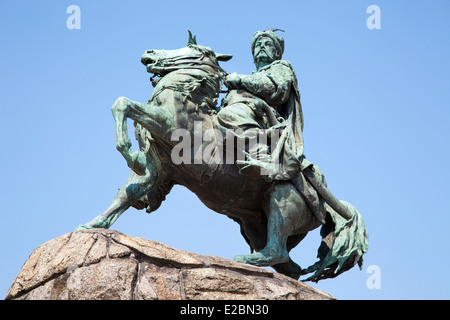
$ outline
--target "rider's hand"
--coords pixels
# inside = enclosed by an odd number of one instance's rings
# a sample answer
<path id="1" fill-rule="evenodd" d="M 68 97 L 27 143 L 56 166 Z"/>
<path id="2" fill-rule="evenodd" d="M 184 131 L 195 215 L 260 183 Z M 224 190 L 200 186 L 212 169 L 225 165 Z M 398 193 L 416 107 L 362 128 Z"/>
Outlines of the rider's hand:
<path id="1" fill-rule="evenodd" d="M 224 80 L 224 83 L 227 88 L 231 90 L 231 89 L 235 89 L 239 88 L 241 80 L 239 75 L 236 73 L 231 73 L 233 74 L 228 74 Z"/>

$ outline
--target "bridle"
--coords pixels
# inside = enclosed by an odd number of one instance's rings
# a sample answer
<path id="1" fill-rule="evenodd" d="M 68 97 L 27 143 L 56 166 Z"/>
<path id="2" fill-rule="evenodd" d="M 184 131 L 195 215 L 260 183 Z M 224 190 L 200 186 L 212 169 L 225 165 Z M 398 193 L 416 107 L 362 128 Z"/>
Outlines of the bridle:
<path id="1" fill-rule="evenodd" d="M 158 58 L 153 65 L 153 67 L 160 68 L 164 68 L 164 70 L 169 70 L 169 72 L 182 69 L 198 69 L 207 72 L 209 71 L 201 66 L 208 66 L 214 69 L 221 80 L 224 80 L 225 76 L 230 74 L 222 68 L 217 64 L 212 63 L 207 61 L 202 61 L 205 56 L 204 54 L 190 55 L 180 55 L 172 57 L 167 57 L 165 50 L 161 50 L 165 56 L 163 59 Z M 161 74 L 157 72 L 153 74 L 153 76 L 149 79 L 153 82 L 156 77 L 161 77 Z M 161 61 L 161 65 L 158 65 L 160 62 Z M 179 67 L 183 64 L 182 68 Z"/>

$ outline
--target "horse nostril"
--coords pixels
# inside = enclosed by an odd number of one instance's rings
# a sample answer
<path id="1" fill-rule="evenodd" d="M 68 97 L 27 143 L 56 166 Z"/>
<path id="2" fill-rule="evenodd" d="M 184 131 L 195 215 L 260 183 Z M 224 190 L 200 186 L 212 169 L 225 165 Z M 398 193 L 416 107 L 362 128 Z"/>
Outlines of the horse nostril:
<path id="1" fill-rule="evenodd" d="M 147 51 L 141 58 L 141 62 L 144 64 L 146 64 L 150 62 L 151 61 L 152 61 L 151 57 L 149 56 L 148 55 Z"/>

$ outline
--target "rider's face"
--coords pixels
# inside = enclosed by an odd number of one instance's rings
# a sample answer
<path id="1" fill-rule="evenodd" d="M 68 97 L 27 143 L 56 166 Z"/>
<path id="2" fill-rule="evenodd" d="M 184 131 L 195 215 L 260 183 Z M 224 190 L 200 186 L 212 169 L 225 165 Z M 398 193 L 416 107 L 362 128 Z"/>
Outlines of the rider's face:
<path id="1" fill-rule="evenodd" d="M 269 62 L 269 63 L 274 61 L 278 55 L 278 51 L 276 48 L 272 39 L 268 37 L 263 36 L 256 41 L 254 49 L 254 56 L 255 62 Z"/>

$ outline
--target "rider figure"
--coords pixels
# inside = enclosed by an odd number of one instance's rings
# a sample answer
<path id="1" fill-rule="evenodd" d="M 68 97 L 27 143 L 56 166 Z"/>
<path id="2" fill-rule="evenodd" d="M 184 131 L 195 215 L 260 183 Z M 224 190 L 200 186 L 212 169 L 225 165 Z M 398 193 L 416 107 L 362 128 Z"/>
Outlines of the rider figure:
<path id="1" fill-rule="evenodd" d="M 217 116 L 218 123 L 225 128 L 234 130 L 242 129 L 246 138 L 264 133 L 269 139 L 276 129 L 283 129 L 278 141 L 280 145 L 273 150 L 269 148 L 270 143 L 260 143 L 247 151 L 247 159 L 243 161 L 237 161 L 241 173 L 253 177 L 261 176 L 262 168 L 270 170 L 266 171 L 266 179 L 273 180 L 289 180 L 296 174 L 301 166 L 303 158 L 303 144 L 302 133 L 303 121 L 296 76 L 290 62 L 281 60 L 284 50 L 284 39 L 275 34 L 275 30 L 258 31 L 253 35 L 251 46 L 254 62 L 257 70 L 250 75 L 243 75 L 235 73 L 227 75 L 224 82 L 229 91 L 223 102 L 223 106 Z"/>

